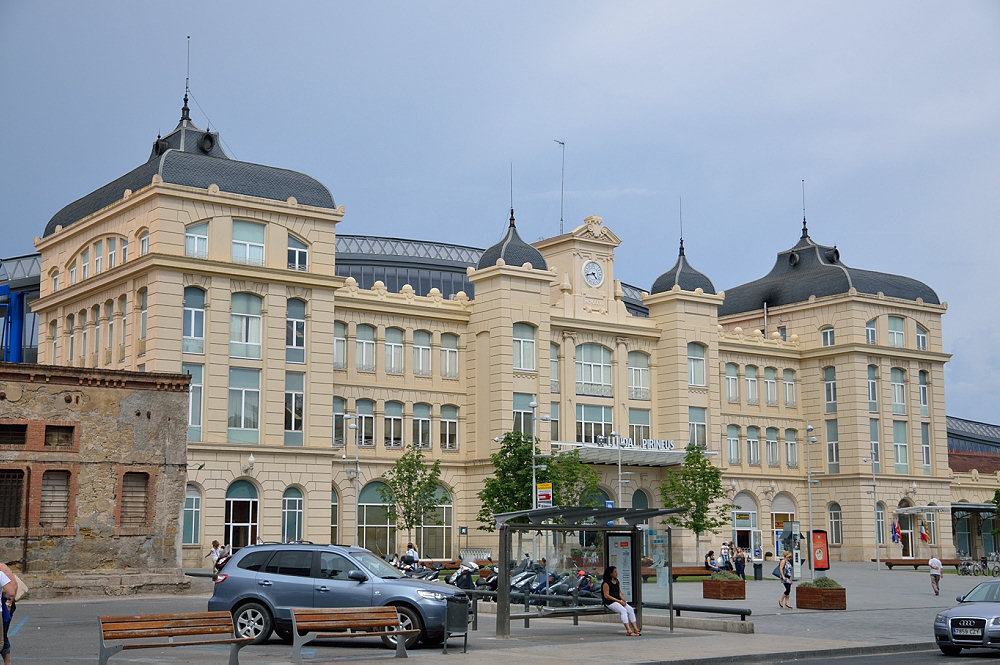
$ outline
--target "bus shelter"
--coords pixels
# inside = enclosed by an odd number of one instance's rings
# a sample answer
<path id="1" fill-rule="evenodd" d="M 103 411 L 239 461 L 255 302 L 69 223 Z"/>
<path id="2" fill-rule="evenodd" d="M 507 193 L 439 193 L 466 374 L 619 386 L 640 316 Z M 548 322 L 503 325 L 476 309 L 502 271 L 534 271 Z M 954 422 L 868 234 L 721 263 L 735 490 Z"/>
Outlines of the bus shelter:
<path id="1" fill-rule="evenodd" d="M 511 603 L 510 573 L 505 567 L 512 559 L 514 535 L 551 536 L 555 544 L 561 535 L 565 544 L 566 535 L 583 532 L 601 544 L 602 556 L 590 562 L 596 567 L 602 560 L 604 566 L 613 565 L 618 568 L 619 582 L 626 600 L 633 606 L 640 626 L 642 605 L 641 532 L 639 526 L 659 516 L 684 512 L 683 509 L 653 509 L 574 507 L 551 507 L 497 514 L 494 516 L 499 530 L 499 560 L 504 568 L 499 576 L 497 594 L 496 637 L 510 637 Z M 667 526 L 666 565 L 672 568 L 671 530 Z M 669 598 L 673 599 L 672 578 L 668 576 Z"/>

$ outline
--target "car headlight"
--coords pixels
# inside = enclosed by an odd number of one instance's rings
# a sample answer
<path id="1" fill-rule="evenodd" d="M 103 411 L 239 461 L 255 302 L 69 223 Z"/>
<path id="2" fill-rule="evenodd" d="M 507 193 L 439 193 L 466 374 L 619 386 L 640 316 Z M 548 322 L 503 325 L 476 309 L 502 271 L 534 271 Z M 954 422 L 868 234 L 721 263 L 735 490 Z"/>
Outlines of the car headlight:
<path id="1" fill-rule="evenodd" d="M 995 617 L 991 620 L 990 624 L 994 626 L 1000 626 L 1000 616 L 996 617 Z"/>
<path id="2" fill-rule="evenodd" d="M 417 592 L 422 598 L 433 600 L 442 601 L 446 600 L 446 594 L 438 591 L 428 590 L 422 589 L 418 589 Z"/>
<path id="3" fill-rule="evenodd" d="M 935 618 L 935 623 L 938 624 L 947 624 L 947 617 L 943 614 L 937 614 Z M 993 620 L 996 621 L 996 619 Z"/>

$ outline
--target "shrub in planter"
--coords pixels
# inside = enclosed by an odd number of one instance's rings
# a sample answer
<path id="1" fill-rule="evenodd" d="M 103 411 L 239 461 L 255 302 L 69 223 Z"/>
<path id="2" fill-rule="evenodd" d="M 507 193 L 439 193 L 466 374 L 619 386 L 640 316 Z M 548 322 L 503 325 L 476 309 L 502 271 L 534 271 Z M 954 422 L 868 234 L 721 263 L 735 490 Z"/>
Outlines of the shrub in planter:
<path id="1" fill-rule="evenodd" d="M 796 607 L 800 609 L 839 610 L 846 610 L 846 589 L 834 580 L 828 577 L 821 577 L 812 582 L 803 582 L 796 586 L 795 593 Z"/>
<path id="2" fill-rule="evenodd" d="M 739 577 L 733 573 L 726 571 L 714 572 L 711 577 L 702 581 L 703 589 L 703 598 L 710 599 L 721 599 L 726 600 L 745 599 L 746 595 L 746 586 L 744 581 Z"/>

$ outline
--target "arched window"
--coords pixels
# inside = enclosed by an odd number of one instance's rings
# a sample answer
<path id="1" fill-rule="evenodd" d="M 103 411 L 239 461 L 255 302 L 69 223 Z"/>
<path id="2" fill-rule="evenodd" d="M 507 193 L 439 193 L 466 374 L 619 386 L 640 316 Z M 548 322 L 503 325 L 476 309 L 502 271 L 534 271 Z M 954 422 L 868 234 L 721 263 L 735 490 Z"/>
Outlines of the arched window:
<path id="1" fill-rule="evenodd" d="M 68 365 L 72 365 L 74 361 L 75 345 L 75 319 L 73 314 L 68 314 L 66 321 L 66 328 L 68 336 L 67 352 L 67 356 L 66 360 Z"/>
<path id="2" fill-rule="evenodd" d="M 59 291 L 59 280 L 60 274 L 57 268 L 51 272 L 51 290 L 53 293 Z"/>
<path id="3" fill-rule="evenodd" d="M 878 398 L 877 375 L 877 367 L 874 365 L 867 365 L 867 381 L 869 408 L 869 412 L 874 413 L 878 412 Z"/>
<path id="4" fill-rule="evenodd" d="M 919 388 L 919 395 L 920 417 L 929 417 L 929 396 L 928 375 L 927 371 L 922 370 L 918 372 Z"/>
<path id="5" fill-rule="evenodd" d="M 303 529 L 303 496 L 301 491 L 294 487 L 288 487 L 285 491 L 282 498 L 282 542 L 298 541 L 302 539 Z"/>
<path id="6" fill-rule="evenodd" d="M 798 463 L 797 448 L 797 431 L 794 429 L 785 429 L 785 436 L 786 462 L 788 467 L 796 467 Z"/>
<path id="7" fill-rule="evenodd" d="M 346 340 L 347 324 L 341 321 L 334 321 L 333 346 L 333 369 L 342 369 L 346 368 Z"/>
<path id="8" fill-rule="evenodd" d="M 230 485 L 226 492 L 224 536 L 224 541 L 230 544 L 234 552 L 245 546 L 256 543 L 258 539 L 259 517 L 258 510 L 259 506 L 257 489 L 247 480 L 237 480 Z"/>
<path id="9" fill-rule="evenodd" d="M 828 510 L 829 520 L 829 528 L 830 544 L 835 545 L 839 545 L 843 543 L 842 528 L 842 511 L 839 503 L 831 503 Z"/>
<path id="10" fill-rule="evenodd" d="M 451 496 L 445 488 L 438 484 L 435 494 L 434 506 L 429 513 L 425 515 L 421 525 L 415 528 L 416 546 L 422 557 L 438 559 L 449 558 L 453 555 L 452 545 L 453 523 L 453 508 Z"/>
<path id="11" fill-rule="evenodd" d="M 185 230 L 185 256 L 202 259 L 207 258 L 208 226 L 208 222 L 203 222 L 187 226 Z"/>
<path id="12" fill-rule="evenodd" d="M 928 331 L 924 328 L 917 324 L 916 329 L 916 346 L 918 350 L 927 351 L 927 345 Z"/>
<path id="13" fill-rule="evenodd" d="M 441 415 L 440 419 L 441 423 L 440 442 L 442 450 L 458 450 L 458 407 L 454 405 L 443 405 L 441 408 Z"/>
<path id="14" fill-rule="evenodd" d="M 374 446 L 374 402 L 366 399 L 358 399 L 355 404 L 358 427 L 356 431 L 357 441 L 357 445 L 364 447 L 370 447 Z"/>
<path id="15" fill-rule="evenodd" d="M 772 467 L 776 467 L 780 465 L 778 447 L 778 429 L 773 427 L 768 427 L 765 433 L 765 444 L 767 464 Z"/>
<path id="16" fill-rule="evenodd" d="M 49 323 L 49 338 L 50 342 L 49 353 L 49 364 L 59 364 L 59 360 L 58 353 L 59 349 L 58 338 L 58 322 L 54 320 Z"/>
<path id="17" fill-rule="evenodd" d="M 183 513 L 182 538 L 182 544 L 187 545 L 194 545 L 200 543 L 201 494 L 196 485 L 188 484 L 186 487 L 185 501 Z"/>
<path id="18" fill-rule="evenodd" d="M 305 363 L 306 308 L 305 301 L 295 298 L 287 300 L 286 327 L 286 362 Z"/>
<path id="19" fill-rule="evenodd" d="M 458 336 L 450 333 L 445 333 L 441 335 L 441 376 L 444 378 L 457 378 L 459 373 Z"/>
<path id="20" fill-rule="evenodd" d="M 628 394 L 629 399 L 633 399 L 650 400 L 649 355 L 638 351 L 630 351 L 627 356 Z"/>
<path id="21" fill-rule="evenodd" d="M 336 488 L 331 488 L 331 505 L 330 520 L 331 524 L 330 529 L 330 543 L 334 544 L 338 543 L 338 529 L 339 521 L 338 508 L 339 498 Z"/>
<path id="22" fill-rule="evenodd" d="M 895 415 L 906 415 L 906 397 L 905 374 L 904 370 L 895 366 L 891 371 L 892 413 Z"/>
<path id="23" fill-rule="evenodd" d="M 80 360 L 80 366 L 85 366 L 88 342 L 88 311 L 85 310 L 80 311 L 78 316 L 81 330 L 81 337 L 80 352 L 79 356 Z"/>
<path id="24" fill-rule="evenodd" d="M 257 295 L 246 293 L 234 293 L 231 300 L 230 343 L 230 356 L 238 358 L 250 358 L 257 359 L 261 358 L 262 299 Z"/>
<path id="25" fill-rule="evenodd" d="M 867 321 L 865 329 L 866 333 L 866 343 L 872 345 L 877 344 L 876 327 L 876 319 L 872 319 Z"/>
<path id="26" fill-rule="evenodd" d="M 835 336 L 833 327 L 828 326 L 821 329 L 821 334 L 822 346 L 833 346 L 835 343 Z"/>
<path id="27" fill-rule="evenodd" d="M 747 429 L 747 463 L 751 465 L 760 465 L 759 427 L 754 426 L 749 426 Z"/>
<path id="28" fill-rule="evenodd" d="M 735 403 L 739 402 L 739 371 L 738 366 L 734 363 L 726 363 L 725 368 L 725 380 L 727 401 L 731 403 Z"/>
<path id="29" fill-rule="evenodd" d="M 364 486 L 359 494 L 358 505 L 358 534 L 357 541 L 360 546 L 368 549 L 378 555 L 384 555 L 396 549 L 396 526 L 395 521 L 390 519 L 389 512 L 389 505 L 382 495 L 392 496 L 392 491 L 385 483 L 378 481 L 373 481 Z"/>
<path id="30" fill-rule="evenodd" d="M 610 350 L 598 344 L 586 343 L 576 346 L 576 394 L 581 395 L 589 395 L 609 397 L 613 396 L 613 387 L 611 361 L 612 355 Z"/>
<path id="31" fill-rule="evenodd" d="M 837 412 L 836 375 L 836 371 L 835 367 L 830 366 L 823 369 L 824 381 L 825 407 L 825 413 L 829 414 Z"/>
<path id="32" fill-rule="evenodd" d="M 876 505 L 876 512 L 875 535 L 877 544 L 882 546 L 885 542 L 885 514 L 886 508 L 884 502 L 878 502 Z"/>
<path id="33" fill-rule="evenodd" d="M 550 342 L 550 393 L 560 393 L 560 377 L 559 346 Z"/>
<path id="34" fill-rule="evenodd" d="M 644 490 L 638 489 L 633 492 L 631 502 L 631 507 L 635 509 L 648 509 L 650 506 L 648 494 Z"/>
<path id="35" fill-rule="evenodd" d="M 423 449 L 429 449 L 431 446 L 431 408 L 430 404 L 420 403 L 416 403 L 413 408 L 412 430 L 413 440 L 413 445 Z"/>
<path id="36" fill-rule="evenodd" d="M 89 249 L 85 249 L 81 254 L 81 279 L 84 280 L 89 277 L 90 267 L 90 256 Z"/>
<path id="37" fill-rule="evenodd" d="M 413 334 L 413 371 L 415 376 L 431 376 L 432 371 L 431 364 L 431 332 L 424 330 L 416 330 Z"/>
<path id="38" fill-rule="evenodd" d="M 777 405 L 777 385 L 776 381 L 777 371 L 775 367 L 765 367 L 764 372 L 765 396 L 765 403 L 770 406 Z"/>
<path id="39" fill-rule="evenodd" d="M 706 386 L 705 358 L 705 347 L 697 343 L 688 343 L 687 347 L 688 367 L 688 382 L 690 386 Z"/>
<path id="40" fill-rule="evenodd" d="M 785 369 L 783 372 L 784 396 L 784 400 L 785 406 L 796 406 L 796 382 L 795 371 L 790 369 Z"/>
<path id="41" fill-rule="evenodd" d="M 114 326 L 115 308 L 113 300 L 107 300 L 105 304 L 105 308 L 107 324 L 106 356 L 105 361 L 106 364 L 112 362 L 111 352 L 114 342 Z"/>
<path id="42" fill-rule="evenodd" d="M 149 232 L 143 231 L 139 236 L 139 256 L 145 256 L 149 251 Z"/>
<path id="43" fill-rule="evenodd" d="M 287 263 L 289 270 L 307 271 L 308 267 L 308 248 L 306 244 L 289 234 L 288 239 Z"/>
<path id="44" fill-rule="evenodd" d="M 526 370 L 531 371 L 535 370 L 535 327 L 526 323 L 515 323 L 513 327 L 513 370 Z"/>
<path id="45" fill-rule="evenodd" d="M 738 425 L 731 424 L 727 426 L 727 441 L 728 459 L 730 464 L 740 464 L 740 429 Z"/>
<path id="46" fill-rule="evenodd" d="M 745 378 L 747 390 L 747 404 L 756 404 L 759 402 L 758 389 L 758 367 L 751 365 L 747 365 L 745 368 Z"/>
<path id="47" fill-rule="evenodd" d="M 356 331 L 356 370 L 370 372 L 375 371 L 375 328 L 369 325 L 362 324 L 357 326 Z"/>
<path id="48" fill-rule="evenodd" d="M 403 403 L 396 401 L 389 401 L 385 403 L 384 414 L 384 444 L 386 448 L 401 448 L 403 443 L 402 431 L 403 425 Z"/>
<path id="49" fill-rule="evenodd" d="M 204 353 L 205 295 L 205 291 L 197 287 L 189 286 L 184 288 L 183 295 L 182 349 L 186 353 L 195 353 L 200 354 Z"/>
<path id="50" fill-rule="evenodd" d="M 404 334 L 403 329 L 392 327 L 385 330 L 385 372 L 391 374 L 402 374 L 404 371 L 403 348 Z"/>

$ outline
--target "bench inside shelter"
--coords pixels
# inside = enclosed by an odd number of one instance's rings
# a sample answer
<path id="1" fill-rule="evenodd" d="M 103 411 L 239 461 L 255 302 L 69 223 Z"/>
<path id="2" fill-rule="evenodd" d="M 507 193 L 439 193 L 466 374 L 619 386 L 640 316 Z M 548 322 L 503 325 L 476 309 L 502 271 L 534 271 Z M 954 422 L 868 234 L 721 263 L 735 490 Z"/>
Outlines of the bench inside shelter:
<path id="1" fill-rule="evenodd" d="M 105 665 L 111 657 L 123 650 L 223 644 L 231 645 L 228 664 L 239 665 L 239 650 L 251 643 L 254 638 L 237 636 L 231 613 L 224 611 L 205 611 L 207 612 L 139 615 L 103 616 L 98 618 L 101 631 L 99 665 Z M 122 641 L 109 644 L 108 641 Z M 229 637 L 216 637 L 222 635 Z"/>

